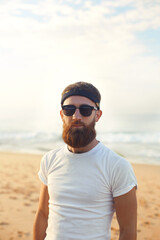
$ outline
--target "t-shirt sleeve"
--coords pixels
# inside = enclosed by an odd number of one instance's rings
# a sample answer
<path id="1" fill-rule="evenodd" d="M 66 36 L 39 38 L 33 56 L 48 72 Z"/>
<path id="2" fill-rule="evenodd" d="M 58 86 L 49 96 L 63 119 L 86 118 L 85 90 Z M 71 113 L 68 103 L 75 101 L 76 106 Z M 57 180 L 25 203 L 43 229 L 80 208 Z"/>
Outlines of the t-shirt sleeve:
<path id="1" fill-rule="evenodd" d="M 38 175 L 40 179 L 42 182 L 43 183 L 46 185 L 48 185 L 48 175 L 47 177 L 48 173 L 47 175 L 48 171 L 47 166 L 48 166 L 47 161 L 47 154 L 45 154 L 42 158 L 41 160 L 40 169 L 38 173 Z"/>
<path id="2" fill-rule="evenodd" d="M 137 182 L 136 177 L 134 173 L 133 169 L 130 163 L 126 160 L 122 158 L 120 158 L 120 159 L 115 165 L 112 172 L 112 191 L 113 197 L 117 197 L 127 193 L 128 192 L 134 187 L 136 186 L 137 188 Z"/>

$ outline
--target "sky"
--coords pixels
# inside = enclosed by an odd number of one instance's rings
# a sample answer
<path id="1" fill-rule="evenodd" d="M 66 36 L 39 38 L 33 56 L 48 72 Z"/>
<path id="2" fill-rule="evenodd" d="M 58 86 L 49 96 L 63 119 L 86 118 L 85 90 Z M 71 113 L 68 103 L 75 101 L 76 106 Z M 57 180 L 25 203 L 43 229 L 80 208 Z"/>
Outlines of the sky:
<path id="1" fill-rule="evenodd" d="M 57 131 L 61 130 L 61 122 L 59 114 L 61 93 L 66 86 L 77 81 L 85 81 L 91 83 L 97 87 L 101 93 L 102 97 L 101 107 L 104 115 L 98 124 L 98 129 L 106 131 L 120 131 L 159 130 L 160 125 L 155 126 L 154 121 L 150 121 L 152 115 L 156 120 L 160 113 L 160 0 L 95 0 L 91 1 L 77 0 L 0 0 L 0 130 L 14 131 L 13 130 Z M 134 121 L 132 116 L 139 116 L 145 122 L 139 126 L 138 120 Z"/>

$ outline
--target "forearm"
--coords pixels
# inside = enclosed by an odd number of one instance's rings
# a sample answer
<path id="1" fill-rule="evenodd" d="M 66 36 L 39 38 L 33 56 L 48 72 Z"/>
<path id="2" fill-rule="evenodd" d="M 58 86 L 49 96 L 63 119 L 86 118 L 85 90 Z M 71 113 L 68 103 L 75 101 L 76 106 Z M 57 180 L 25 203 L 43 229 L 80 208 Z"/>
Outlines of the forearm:
<path id="1" fill-rule="evenodd" d="M 33 240 L 44 240 L 44 239 L 46 235 L 46 229 L 48 224 L 48 220 L 46 216 L 42 213 L 41 212 L 37 212 L 36 214 L 34 223 L 33 228 Z"/>
<path id="2" fill-rule="evenodd" d="M 120 230 L 119 240 L 136 240 L 137 239 L 137 235 L 136 230 L 130 229 L 123 229 L 125 230 Z"/>

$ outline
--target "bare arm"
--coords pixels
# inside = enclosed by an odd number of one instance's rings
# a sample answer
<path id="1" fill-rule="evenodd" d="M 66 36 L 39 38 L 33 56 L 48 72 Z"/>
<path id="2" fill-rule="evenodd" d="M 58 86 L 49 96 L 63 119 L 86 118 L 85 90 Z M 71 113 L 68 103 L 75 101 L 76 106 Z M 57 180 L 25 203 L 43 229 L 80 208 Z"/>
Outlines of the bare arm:
<path id="1" fill-rule="evenodd" d="M 137 238 L 137 206 L 136 193 L 136 189 L 135 187 L 129 192 L 121 196 L 117 197 L 114 198 L 115 204 L 116 214 L 120 229 L 120 233 L 119 240 L 136 240 Z"/>
<path id="2" fill-rule="evenodd" d="M 49 198 L 48 191 L 48 187 L 46 185 L 42 184 L 40 194 L 40 196 L 38 208 L 36 213 L 35 218 L 33 229 L 33 240 L 44 240 L 44 239 L 46 235 L 46 230 L 48 222 L 48 212 L 49 214 L 48 203 Z"/>

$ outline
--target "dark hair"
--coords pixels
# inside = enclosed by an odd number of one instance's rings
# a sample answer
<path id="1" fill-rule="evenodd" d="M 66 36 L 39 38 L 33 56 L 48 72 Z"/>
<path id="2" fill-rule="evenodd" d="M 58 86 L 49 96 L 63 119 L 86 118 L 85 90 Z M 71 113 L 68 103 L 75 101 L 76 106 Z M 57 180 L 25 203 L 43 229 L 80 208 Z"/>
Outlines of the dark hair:
<path id="1" fill-rule="evenodd" d="M 85 82 L 76 82 L 76 83 L 68 85 L 64 90 L 62 93 L 61 104 L 62 105 L 65 99 L 69 97 L 70 96 L 77 95 L 86 97 L 90 99 L 94 102 L 95 102 L 98 108 L 99 108 L 100 103 L 101 99 L 101 97 L 100 93 L 97 88 L 92 85 L 92 84 Z"/>

